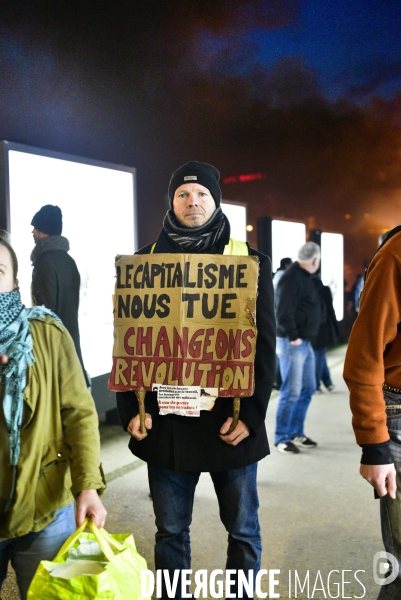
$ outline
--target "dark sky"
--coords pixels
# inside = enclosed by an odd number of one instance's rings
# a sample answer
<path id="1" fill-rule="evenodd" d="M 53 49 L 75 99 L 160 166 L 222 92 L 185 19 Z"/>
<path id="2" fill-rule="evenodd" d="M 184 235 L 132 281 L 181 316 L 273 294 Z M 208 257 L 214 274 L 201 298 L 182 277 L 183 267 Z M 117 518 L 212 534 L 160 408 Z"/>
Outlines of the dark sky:
<path id="1" fill-rule="evenodd" d="M 0 36 L 0 138 L 137 167 L 141 244 L 157 236 L 165 210 L 165 193 L 172 170 L 189 159 L 205 160 L 218 166 L 223 178 L 242 173 L 264 173 L 262 181 L 222 186 L 225 198 L 248 201 L 250 223 L 263 214 L 303 220 L 310 226 L 345 233 L 347 272 L 352 279 L 362 263 L 374 250 L 378 233 L 401 222 L 401 3 L 394 0 L 270 0 L 128 1 L 101 2 L 61 0 L 1 3 Z"/>

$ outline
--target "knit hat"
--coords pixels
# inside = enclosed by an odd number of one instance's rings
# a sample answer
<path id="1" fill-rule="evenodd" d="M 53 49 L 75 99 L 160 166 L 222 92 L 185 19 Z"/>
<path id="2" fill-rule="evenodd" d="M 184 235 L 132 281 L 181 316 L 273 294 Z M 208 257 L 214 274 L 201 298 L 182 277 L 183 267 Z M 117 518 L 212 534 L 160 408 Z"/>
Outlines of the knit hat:
<path id="1" fill-rule="evenodd" d="M 35 214 L 31 222 L 31 226 L 32 225 L 38 230 L 49 235 L 61 235 L 62 229 L 62 214 L 61 210 L 58 206 L 50 205 L 45 205 Z"/>
<path id="2" fill-rule="evenodd" d="M 221 198 L 221 190 L 218 182 L 220 178 L 220 173 L 215 167 L 207 163 L 195 161 L 191 161 L 178 168 L 172 175 L 169 183 L 168 194 L 171 208 L 173 208 L 173 204 L 174 194 L 177 188 L 184 184 L 197 182 L 209 190 L 214 199 L 216 207 L 220 206 Z"/>

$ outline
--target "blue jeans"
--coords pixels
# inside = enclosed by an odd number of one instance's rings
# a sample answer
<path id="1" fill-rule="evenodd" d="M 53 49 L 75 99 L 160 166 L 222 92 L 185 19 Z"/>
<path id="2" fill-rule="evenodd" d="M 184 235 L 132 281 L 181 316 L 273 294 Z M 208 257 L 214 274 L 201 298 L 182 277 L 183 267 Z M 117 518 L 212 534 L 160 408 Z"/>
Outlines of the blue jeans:
<path id="1" fill-rule="evenodd" d="M 299 346 L 295 346 L 290 343 L 289 339 L 278 337 L 276 351 L 279 358 L 282 381 L 276 418 L 275 444 L 291 441 L 294 436 L 304 436 L 304 422 L 311 397 L 316 390 L 315 358 L 311 343 L 303 339 Z"/>
<path id="2" fill-rule="evenodd" d="M 328 388 L 333 385 L 327 363 L 326 356 L 326 348 L 318 348 L 314 349 L 316 369 L 316 388 L 319 389 L 320 387 L 320 382 L 322 381 L 325 387 Z"/>
<path id="3" fill-rule="evenodd" d="M 191 569 L 190 533 L 195 489 L 201 473 L 184 473 L 155 467 L 148 464 L 148 475 L 156 520 L 155 569 L 169 569 L 170 581 L 173 581 L 174 570 Z M 262 548 L 260 529 L 257 512 L 259 507 L 256 482 L 257 462 L 242 468 L 210 473 L 219 503 L 220 518 L 228 533 L 228 544 L 226 569 L 243 570 L 248 576 L 248 570 L 253 569 L 255 578 L 260 569 Z M 179 579 L 175 598 L 181 598 L 181 579 Z M 163 598 L 167 598 L 167 593 L 163 583 Z"/>
<path id="4" fill-rule="evenodd" d="M 397 578 L 391 583 L 387 585 L 382 585 L 378 598 L 381 600 L 399 600 L 401 597 L 401 408 L 390 409 L 391 405 L 401 406 L 401 396 L 387 391 L 385 391 L 384 396 L 386 404 L 387 420 L 387 425 L 390 437 L 390 444 L 396 470 L 397 474 L 397 491 L 395 500 L 391 499 L 388 494 L 380 499 L 381 524 L 383 541 L 386 552 L 391 553 L 398 561 L 400 568 Z"/>
<path id="5" fill-rule="evenodd" d="M 41 560 L 53 560 L 64 542 L 75 530 L 75 522 L 74 505 L 72 502 L 70 505 L 58 511 L 54 520 L 42 530 L 37 532 L 31 532 L 25 535 L 0 542 L 0 590 L 7 575 L 8 562 L 10 561 L 15 571 L 18 585 L 21 597 L 21 600 L 26 600 L 28 589 Z"/>

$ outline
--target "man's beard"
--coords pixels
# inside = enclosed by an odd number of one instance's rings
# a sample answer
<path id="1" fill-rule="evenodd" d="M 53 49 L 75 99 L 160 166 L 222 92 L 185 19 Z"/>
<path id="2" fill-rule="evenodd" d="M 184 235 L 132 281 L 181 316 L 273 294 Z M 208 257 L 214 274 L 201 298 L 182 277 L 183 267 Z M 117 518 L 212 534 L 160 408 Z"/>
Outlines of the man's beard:
<path id="1" fill-rule="evenodd" d="M 216 209 L 215 209 L 208 219 L 203 222 L 203 223 L 199 224 L 191 222 L 189 223 L 186 222 L 174 213 L 174 215 L 177 221 L 182 227 L 192 229 L 199 227 L 202 227 L 208 223 L 213 217 L 216 211 Z M 191 215 L 186 215 L 189 216 Z"/>

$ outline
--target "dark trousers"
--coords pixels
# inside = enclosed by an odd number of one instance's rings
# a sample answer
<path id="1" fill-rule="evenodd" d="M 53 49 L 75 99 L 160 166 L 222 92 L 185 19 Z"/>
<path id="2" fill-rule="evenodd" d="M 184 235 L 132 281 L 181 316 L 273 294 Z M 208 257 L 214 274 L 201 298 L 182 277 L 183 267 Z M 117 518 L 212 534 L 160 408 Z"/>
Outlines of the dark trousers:
<path id="1" fill-rule="evenodd" d="M 191 569 L 190 530 L 195 490 L 201 473 L 181 473 L 148 465 L 149 482 L 156 520 L 155 569 L 168 569 L 171 581 L 173 581 L 174 570 Z M 248 570 L 253 570 L 255 578 L 260 569 L 262 548 L 260 529 L 257 512 L 259 506 L 256 482 L 257 462 L 242 468 L 210 473 L 218 500 L 221 520 L 228 533 L 228 544 L 226 569 L 242 570 L 247 574 Z M 179 578 L 175 598 L 181 598 L 181 578 Z M 163 598 L 167 598 L 167 593 L 163 583 Z"/>

